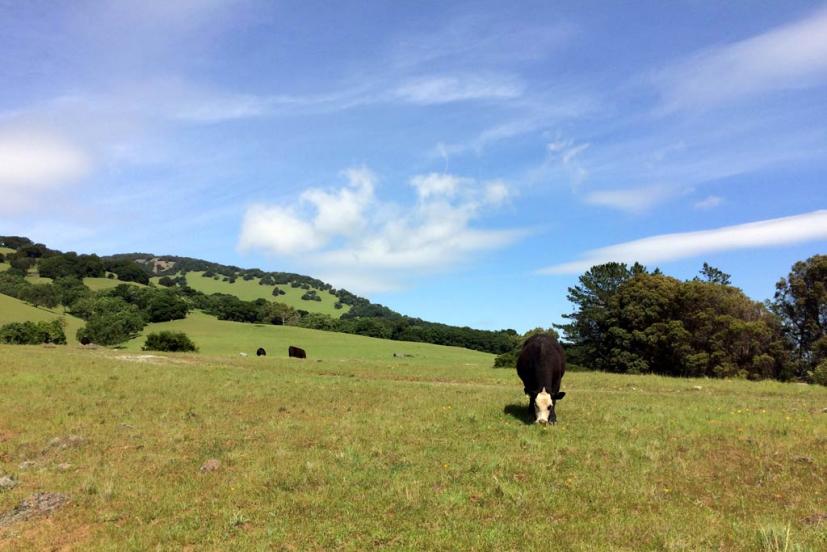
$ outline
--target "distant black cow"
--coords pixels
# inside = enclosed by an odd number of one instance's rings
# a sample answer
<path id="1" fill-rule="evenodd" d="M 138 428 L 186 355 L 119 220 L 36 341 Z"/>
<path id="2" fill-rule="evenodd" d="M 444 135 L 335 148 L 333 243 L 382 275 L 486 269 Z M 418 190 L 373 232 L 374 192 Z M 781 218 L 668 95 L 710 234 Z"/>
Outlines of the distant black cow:
<path id="1" fill-rule="evenodd" d="M 524 342 L 522 350 L 517 361 L 517 372 L 524 385 L 524 392 L 530 397 L 529 411 L 534 413 L 536 423 L 556 423 L 555 403 L 564 397 L 565 393 L 560 391 L 561 381 L 565 371 L 565 355 L 562 348 L 553 337 L 547 334 L 540 334 L 531 337 Z"/>
<path id="2" fill-rule="evenodd" d="M 257 349 L 256 354 L 258 356 L 266 356 L 267 353 L 266 353 L 265 349 L 260 347 L 260 348 Z"/>
<path id="3" fill-rule="evenodd" d="M 306 351 L 298 347 L 293 346 L 289 346 L 288 353 L 289 357 L 293 358 L 297 358 L 306 359 Z"/>

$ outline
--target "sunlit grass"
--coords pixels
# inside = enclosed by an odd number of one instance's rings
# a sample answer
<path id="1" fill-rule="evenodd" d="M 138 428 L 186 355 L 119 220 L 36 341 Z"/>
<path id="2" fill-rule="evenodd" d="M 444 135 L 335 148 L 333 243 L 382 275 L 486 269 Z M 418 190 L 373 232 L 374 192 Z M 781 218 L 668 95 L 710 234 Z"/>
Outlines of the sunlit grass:
<path id="1" fill-rule="evenodd" d="M 384 351 L 365 361 L 333 349 L 309 361 L 231 356 L 142 354 L 128 351 L 1 346 L 0 371 L 4 392 L 0 418 L 0 471 L 14 474 L 21 484 L 0 496 L 0 513 L 37 490 L 67 493 L 73 502 L 47 520 L 30 521 L 0 532 L 0 547 L 39 549 L 70 544 L 79 549 L 227 549 L 364 550 L 373 548 L 467 550 L 759 550 L 782 542 L 790 550 L 823 550 L 827 545 L 824 527 L 807 520 L 825 509 L 827 450 L 827 388 L 766 382 L 688 380 L 589 373 L 566 374 L 557 427 L 543 428 L 523 423 L 525 400 L 515 373 L 479 365 L 480 355 L 447 348 L 445 357 L 384 358 Z M 49 440 L 70 435 L 84 438 L 79 446 L 48 447 Z M 201 473 L 198 468 L 210 457 L 222 462 L 217 472 Z M 359 354 L 370 355 L 371 342 L 356 345 Z M 27 470 L 18 469 L 26 459 L 36 464 Z"/>

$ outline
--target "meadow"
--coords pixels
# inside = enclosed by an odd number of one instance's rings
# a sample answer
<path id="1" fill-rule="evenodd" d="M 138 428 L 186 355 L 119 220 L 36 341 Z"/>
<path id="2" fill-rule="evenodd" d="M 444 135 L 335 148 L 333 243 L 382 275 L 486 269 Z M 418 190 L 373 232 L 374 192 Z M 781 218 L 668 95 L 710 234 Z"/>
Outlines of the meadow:
<path id="1" fill-rule="evenodd" d="M 314 301 L 302 300 L 301 296 L 308 291 L 300 288 L 294 288 L 287 284 L 276 286 L 286 293 L 277 298 L 272 295 L 273 285 L 259 285 L 260 278 L 245 280 L 239 277 L 233 284 L 223 281 L 223 276 L 216 280 L 212 277 L 204 277 L 200 270 L 186 273 L 187 284 L 194 289 L 206 294 L 221 293 L 232 295 L 246 301 L 253 301 L 261 298 L 286 304 L 298 309 L 325 314 L 338 318 L 350 309 L 350 305 L 345 305 L 340 310 L 333 307 L 339 298 L 326 291 L 315 290 L 322 301 Z M 157 284 L 159 277 L 154 277 L 151 281 Z"/>
<path id="2" fill-rule="evenodd" d="M 245 326 L 233 338 L 248 342 L 212 345 L 200 338 L 201 354 L 143 353 L 133 341 L 127 350 L 1 346 L 0 473 L 12 475 L 19 485 L 0 494 L 0 516 L 37 491 L 64 493 L 71 501 L 49 515 L 0 527 L 0 549 L 162 550 L 363 550 L 367 549 L 488 550 L 818 550 L 827 549 L 827 411 L 827 388 L 774 382 L 696 380 L 581 372 L 567 374 L 562 385 L 568 394 L 558 407 L 559 425 L 543 428 L 525 422 L 526 399 L 513 369 L 491 369 L 492 355 L 432 345 L 410 344 L 290 328 Z M 274 345 L 268 357 L 240 357 L 237 351 L 265 340 Z M 296 341 L 308 349 L 309 360 L 286 359 L 282 345 Z M 183 322 L 193 334 L 210 322 L 195 316 Z M 217 460 L 213 471 L 200 470 L 209 459 Z M 415 356 L 392 357 L 398 350 Z"/>

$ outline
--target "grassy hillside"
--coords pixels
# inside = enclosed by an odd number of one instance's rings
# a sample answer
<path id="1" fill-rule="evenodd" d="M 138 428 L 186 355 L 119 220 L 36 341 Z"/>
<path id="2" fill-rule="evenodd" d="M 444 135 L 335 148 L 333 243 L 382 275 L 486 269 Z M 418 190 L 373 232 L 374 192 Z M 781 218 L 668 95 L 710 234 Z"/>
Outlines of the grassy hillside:
<path id="1" fill-rule="evenodd" d="M 258 278 L 247 281 L 240 278 L 231 284 L 220 279 L 216 280 L 210 277 L 203 277 L 203 272 L 188 272 L 186 276 L 188 285 L 192 288 L 207 294 L 216 293 L 223 293 L 233 295 L 241 299 L 250 301 L 261 298 L 271 301 L 276 300 L 299 309 L 327 314 L 337 318 L 350 308 L 346 305 L 341 309 L 335 309 L 334 304 L 338 301 L 337 297 L 326 291 L 316 291 L 322 300 L 321 302 L 301 300 L 301 296 L 307 291 L 300 288 L 293 288 L 288 285 L 279 285 L 278 287 L 287 293 L 276 298 L 272 294 L 273 286 L 261 286 Z M 156 277 L 151 280 L 156 283 L 160 279 Z"/>
<path id="2" fill-rule="evenodd" d="M 76 344 L 75 335 L 78 329 L 84 325 L 84 321 L 67 314 L 63 314 L 61 308 L 50 310 L 43 308 L 36 308 L 24 302 L 6 295 L 0 294 L 0 325 L 6 324 L 12 322 L 35 321 L 48 321 L 56 318 L 63 317 L 66 321 L 65 333 L 69 344 Z"/>
<path id="3" fill-rule="evenodd" d="M 526 402 L 515 374 L 435 357 L 417 366 L 380 361 L 307 361 L 190 355 L 148 355 L 126 351 L 0 346 L 0 377 L 5 389 L 0 423 L 0 472 L 13 474 L 20 484 L 0 495 L 0 516 L 37 491 L 69 495 L 71 502 L 51 515 L 0 527 L 0 549 L 164 550 L 361 550 L 381 548 L 407 550 L 826 550 L 824 525 L 827 457 L 827 388 L 766 382 L 692 380 L 585 373 L 567 374 L 557 427 L 526 426 L 521 417 Z M 198 468 L 212 457 L 221 463 L 217 470 L 203 473 Z"/>
<path id="4" fill-rule="evenodd" d="M 83 283 L 92 290 L 95 291 L 110 289 L 115 287 L 121 284 L 125 284 L 138 286 L 142 286 L 144 285 L 136 282 L 126 282 L 115 279 L 103 278 L 96 278 L 88 277 L 83 279 Z M 41 277 L 35 273 L 31 273 L 26 276 L 26 280 L 33 284 L 47 284 L 53 282 L 52 278 L 45 277 Z"/>
<path id="5" fill-rule="evenodd" d="M 270 356 L 287 357 L 287 350 L 290 345 L 299 346 L 306 350 L 310 359 L 341 360 L 366 359 L 419 365 L 437 362 L 488 367 L 493 363 L 493 355 L 455 347 L 446 347 L 432 344 L 391 341 L 355 335 L 284 326 L 261 325 L 217 320 L 213 317 L 199 312 L 193 312 L 186 319 L 148 325 L 141 336 L 129 342 L 126 347 L 131 350 L 140 350 L 147 333 L 164 330 L 183 331 L 198 345 L 201 353 L 238 356 L 241 351 L 253 355 L 258 347 L 264 347 Z M 413 355 L 409 357 L 393 357 L 394 353 Z"/>

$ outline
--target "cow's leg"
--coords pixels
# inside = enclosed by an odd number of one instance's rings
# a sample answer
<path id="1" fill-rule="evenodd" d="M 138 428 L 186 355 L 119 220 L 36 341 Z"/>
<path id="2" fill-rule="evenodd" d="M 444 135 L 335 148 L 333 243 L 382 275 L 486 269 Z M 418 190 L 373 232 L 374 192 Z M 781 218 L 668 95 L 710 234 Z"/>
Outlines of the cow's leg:
<path id="1" fill-rule="evenodd" d="M 556 424 L 557 420 L 555 408 L 556 407 L 553 403 L 550 411 L 548 423 L 553 425 Z"/>

